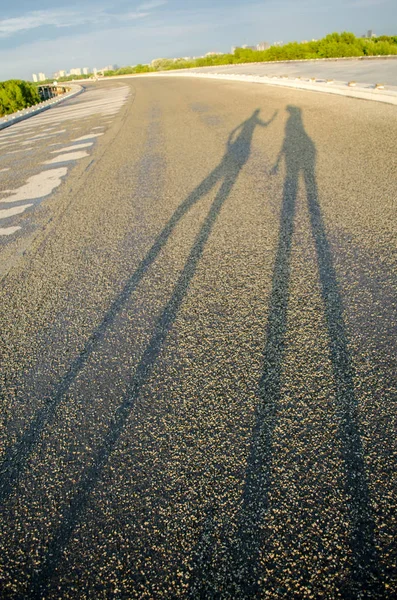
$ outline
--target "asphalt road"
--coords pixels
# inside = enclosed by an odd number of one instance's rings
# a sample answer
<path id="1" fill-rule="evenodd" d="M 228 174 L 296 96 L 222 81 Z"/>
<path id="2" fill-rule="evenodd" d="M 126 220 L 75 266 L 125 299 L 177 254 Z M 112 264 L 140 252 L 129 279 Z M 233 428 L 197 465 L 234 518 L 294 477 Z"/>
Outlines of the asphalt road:
<path id="1" fill-rule="evenodd" d="M 390 59 L 351 60 L 319 61 L 293 61 L 289 63 L 261 63 L 222 66 L 192 69 L 192 71 L 201 72 L 205 71 L 221 73 L 230 73 L 250 75 L 282 75 L 323 78 L 332 78 L 338 81 L 349 81 L 354 80 L 359 83 L 370 84 L 382 83 L 390 87 L 397 87 L 397 59 Z"/>
<path id="2" fill-rule="evenodd" d="M 351 99 L 236 82 L 169 78 L 139 79 L 96 84 L 75 100 L 45 114 L 65 130 L 56 141 L 62 161 L 42 167 L 53 155 L 41 116 L 28 121 L 41 132 L 28 156 L 20 146 L 29 133 L 23 127 L 6 162 L 0 181 L 5 207 L 25 206 L 22 213 L 4 217 L 0 260 L 2 275 L 0 295 L 1 349 L 0 584 L 2 598 L 168 598 L 395 598 L 397 590 L 396 290 L 397 119 L 395 107 Z M 37 183 L 50 180 L 43 169 L 65 169 L 49 181 L 60 181 L 46 198 L 37 196 Z M 123 100 L 112 115 L 106 115 L 103 92 Z M 66 159 L 64 153 L 87 152 L 82 156 Z M 66 148 L 87 143 L 83 151 Z"/>

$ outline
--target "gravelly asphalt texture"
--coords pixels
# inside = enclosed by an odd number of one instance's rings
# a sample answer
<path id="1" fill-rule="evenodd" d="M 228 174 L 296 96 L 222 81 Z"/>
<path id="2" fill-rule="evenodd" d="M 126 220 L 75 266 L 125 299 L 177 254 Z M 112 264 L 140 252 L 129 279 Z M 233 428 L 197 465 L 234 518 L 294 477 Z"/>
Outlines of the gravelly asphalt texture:
<path id="1" fill-rule="evenodd" d="M 1 347 L 0 586 L 2 598 L 144 598 L 395 598 L 397 593 L 396 437 L 396 291 L 397 112 L 394 106 L 235 82 L 147 78 L 124 82 L 131 87 L 131 97 L 88 158 L 81 160 L 51 197 L 43 201 L 34 238 L 2 279 L 0 297 Z"/>

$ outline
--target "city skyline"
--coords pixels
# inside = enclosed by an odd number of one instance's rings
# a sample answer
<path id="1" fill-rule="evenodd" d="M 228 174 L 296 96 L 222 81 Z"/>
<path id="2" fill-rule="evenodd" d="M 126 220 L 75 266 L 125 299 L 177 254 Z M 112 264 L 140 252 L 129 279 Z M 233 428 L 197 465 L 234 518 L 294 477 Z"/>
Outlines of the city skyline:
<path id="1" fill-rule="evenodd" d="M 46 75 L 45 73 L 41 72 L 32 74 L 30 79 L 34 82 L 60 78 L 64 77 L 68 77 L 72 75 L 80 76 L 83 75 L 93 75 L 110 70 L 114 70 L 118 68 L 118 65 L 109 65 L 100 68 L 92 67 L 75 67 L 68 70 L 62 69 L 57 70 Z"/>
<path id="2" fill-rule="evenodd" d="M 51 78 L 55 79 L 72 76 L 92 75 L 96 76 L 98 73 L 102 74 L 108 71 L 115 71 L 120 68 L 117 64 L 111 64 L 101 68 L 91 67 L 86 67 L 70 68 L 70 70 L 57 70 L 47 77 L 42 73 L 36 74 L 32 73 L 32 78 L 34 82 L 38 82 L 38 76 L 40 81 Z M 284 41 L 276 41 L 271 44 L 267 41 L 263 41 L 253 45 L 249 45 L 245 44 L 232 46 L 230 50 L 231 54 L 235 52 L 237 48 L 248 49 L 256 51 L 263 51 L 268 49 L 272 46 L 280 47 L 284 45 Z M 167 60 L 171 60 L 178 61 L 183 60 L 190 61 L 211 56 L 222 55 L 222 52 L 210 51 L 200 56 L 192 56 L 165 58 L 165 57 L 154 59 L 149 63 L 144 64 L 153 67 L 158 63 Z M 369 39 L 378 37 L 373 30 L 370 30 L 358 37 Z M 310 41 L 313 42 L 319 41 L 313 37 L 312 40 L 301 40 L 297 43 L 306 44 Z M 130 66 L 132 67 L 137 65 L 122 65 L 122 67 Z"/>
<path id="3" fill-rule="evenodd" d="M 215 5 L 208 0 L 146 0 L 131 2 L 116 0 L 110 8 L 102 4 L 100 8 L 90 0 L 83 0 L 78 8 L 55 7 L 54 0 L 37 0 L 35 11 L 26 10 L 27 0 L 17 0 L 3 10 L 0 20 L 0 80 L 14 78 L 31 79 L 33 72 L 54 73 L 64 63 L 88 65 L 116 63 L 123 66 L 150 62 L 157 57 L 171 58 L 177 56 L 201 56 L 209 51 L 229 52 L 232 45 L 249 45 L 256 40 L 269 40 L 270 44 L 277 40 L 290 41 L 323 37 L 328 32 L 350 30 L 358 36 L 370 29 L 380 34 L 395 34 L 397 8 L 393 0 L 335 0 L 331 6 L 327 0 L 285 0 L 281 3 L 274 0 L 251 1 L 242 6 L 241 2 L 220 0 Z"/>

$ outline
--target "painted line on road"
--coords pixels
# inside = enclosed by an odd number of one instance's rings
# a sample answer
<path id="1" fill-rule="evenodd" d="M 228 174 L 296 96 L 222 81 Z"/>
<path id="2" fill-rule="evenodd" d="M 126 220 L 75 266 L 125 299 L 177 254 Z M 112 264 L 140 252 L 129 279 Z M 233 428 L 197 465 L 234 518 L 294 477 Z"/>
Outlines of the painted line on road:
<path id="1" fill-rule="evenodd" d="M 57 169 L 51 169 L 45 170 L 38 174 L 30 177 L 24 185 L 14 190 L 5 190 L 0 193 L 5 194 L 12 194 L 6 198 L 0 198 L 0 203 L 7 203 L 28 200 L 38 199 L 48 195 L 57 187 L 61 184 L 63 178 L 67 172 L 67 167 L 61 167 Z"/>
<path id="2" fill-rule="evenodd" d="M 79 144 L 75 144 L 71 146 L 66 147 L 51 151 L 53 154 L 61 152 L 68 152 L 76 150 L 81 150 L 79 149 L 91 147 L 94 143 L 95 142 L 86 142 L 88 143 Z"/>
<path id="3" fill-rule="evenodd" d="M 23 152 L 29 151 L 33 149 L 33 147 L 31 147 L 25 148 L 25 147 L 17 150 L 9 151 L 4 154 L 4 156 L 8 156 L 9 155 L 18 153 Z"/>
<path id="4" fill-rule="evenodd" d="M 42 164 L 53 164 L 70 161 L 74 160 L 78 160 L 82 158 L 87 157 L 89 156 L 88 152 L 84 151 L 79 151 L 81 152 L 72 152 L 64 154 L 59 155 L 48 161 L 46 161 Z"/>
<path id="5" fill-rule="evenodd" d="M 88 140 L 104 135 L 104 133 L 94 133 L 92 134 L 88 134 L 72 140 L 74 142 Z"/>
<path id="6" fill-rule="evenodd" d="M 17 231 L 18 231 L 22 228 L 19 226 L 10 226 L 12 227 L 4 228 L 0 228 L 0 236 L 7 236 L 11 235 Z"/>
<path id="7" fill-rule="evenodd" d="M 0 206 L 4 203 L 18 203 L 22 200 L 29 201 L 43 198 L 49 195 L 61 183 L 61 179 L 67 174 L 69 163 L 90 156 L 88 150 L 93 147 L 96 139 L 104 134 L 103 118 L 110 122 L 127 102 L 131 92 L 128 85 L 121 88 L 114 89 L 92 88 L 71 103 L 66 103 L 42 114 L 36 116 L 32 120 L 14 123 L 12 128 L 0 133 L 0 149 L 5 160 L 11 161 L 13 153 L 17 155 L 17 160 L 27 162 L 32 153 L 32 145 L 43 153 L 46 147 L 49 155 L 41 157 L 43 165 L 48 165 L 44 171 L 25 180 L 25 184 L 14 189 L 0 190 Z M 27 208 L 34 208 L 34 204 L 0 209 L 0 218 L 4 219 L 19 215 Z M 1 229 L 1 235 L 11 235 L 22 228 L 18 225 Z M 86 121 L 86 127 L 91 133 L 84 135 L 81 126 Z M 61 135 L 66 134 L 73 139 L 66 139 Z M 5 172 L 12 167 L 8 167 L 0 171 Z M 74 139 L 74 135 L 81 136 Z M 90 166 L 95 162 L 91 160 Z"/>
<path id="8" fill-rule="evenodd" d="M 3 219 L 8 218 L 15 215 L 23 213 L 26 209 L 34 205 L 30 203 L 25 205 L 15 207 L 7 209 L 0 209 L 0 220 Z"/>

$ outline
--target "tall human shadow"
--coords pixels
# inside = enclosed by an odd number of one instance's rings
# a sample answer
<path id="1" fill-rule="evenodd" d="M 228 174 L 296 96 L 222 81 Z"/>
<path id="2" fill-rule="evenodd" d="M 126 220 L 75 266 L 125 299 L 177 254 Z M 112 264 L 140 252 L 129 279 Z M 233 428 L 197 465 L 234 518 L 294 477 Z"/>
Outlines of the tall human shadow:
<path id="1" fill-rule="evenodd" d="M 219 165 L 207 176 L 179 206 L 167 223 L 120 293 L 106 312 L 102 321 L 87 340 L 84 347 L 72 362 L 67 372 L 55 386 L 43 407 L 36 412 L 35 416 L 17 441 L 6 449 L 0 468 L 0 505 L 10 496 L 18 478 L 26 468 L 29 457 L 40 439 L 44 427 L 49 422 L 79 373 L 84 367 L 92 354 L 125 305 L 128 300 L 160 253 L 180 221 L 199 200 L 210 192 L 212 188 L 223 179 L 223 183 L 212 208 L 212 215 L 216 208 L 229 194 L 241 170 L 249 158 L 253 133 L 256 127 L 267 127 L 272 121 L 276 114 L 266 123 L 259 118 L 260 109 L 256 109 L 248 120 L 243 122 L 230 133 L 225 154 Z"/>
<path id="2" fill-rule="evenodd" d="M 271 483 L 273 432 L 278 418 L 282 381 L 282 370 L 286 346 L 287 314 L 289 294 L 292 242 L 299 176 L 303 175 L 312 234 L 315 245 L 335 389 L 337 410 L 339 443 L 344 464 L 346 501 L 349 507 L 351 566 L 349 581 L 341 582 L 341 593 L 344 598 L 356 598 L 360 592 L 364 597 L 376 588 L 378 572 L 374 536 L 374 523 L 365 471 L 364 454 L 358 426 L 356 397 L 354 386 L 354 370 L 350 355 L 341 295 L 330 246 L 319 202 L 315 170 L 316 166 L 316 151 L 314 143 L 305 131 L 300 108 L 288 105 L 289 117 L 286 126 L 284 143 L 273 171 L 277 171 L 280 161 L 284 157 L 286 168 L 278 243 L 275 260 L 266 331 L 266 341 L 263 360 L 263 375 L 259 383 L 258 402 L 246 470 L 244 488 L 236 538 L 233 545 L 232 575 L 229 571 L 229 583 L 236 591 L 236 597 L 255 597 L 260 591 L 258 583 L 261 574 L 260 555 L 265 542 L 261 528 L 269 508 L 269 494 Z"/>
<path id="3" fill-rule="evenodd" d="M 111 424 L 100 447 L 96 452 L 91 463 L 84 472 L 69 504 L 63 511 L 62 522 L 55 532 L 47 548 L 41 567 L 33 576 L 28 597 L 42 597 L 74 529 L 82 518 L 91 493 L 99 478 L 125 426 L 131 410 L 150 375 L 187 292 L 211 232 L 222 207 L 229 196 L 241 170 L 249 159 L 253 134 L 257 126 L 267 127 L 275 117 L 276 112 L 268 122 L 263 122 L 259 117 L 259 110 L 255 110 L 251 117 L 231 132 L 227 144 L 226 152 L 221 162 L 211 173 L 178 208 L 121 294 L 109 311 L 100 327 L 90 339 L 87 350 L 74 365 L 74 369 L 67 382 L 69 387 L 72 380 L 85 364 L 87 357 L 112 322 L 137 284 L 169 238 L 176 225 L 192 206 L 212 189 L 217 182 L 222 182 L 176 283 L 171 296 L 155 325 L 151 338 L 129 383 L 127 391 L 116 411 Z M 64 394 L 66 382 L 61 389 Z"/>

